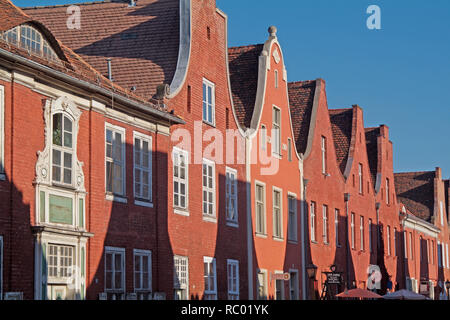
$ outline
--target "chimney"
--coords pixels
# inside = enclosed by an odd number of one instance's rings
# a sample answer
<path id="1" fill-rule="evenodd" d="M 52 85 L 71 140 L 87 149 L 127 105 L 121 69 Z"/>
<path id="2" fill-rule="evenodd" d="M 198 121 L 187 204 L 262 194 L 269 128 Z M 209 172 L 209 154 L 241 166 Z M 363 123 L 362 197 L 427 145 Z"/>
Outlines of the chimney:
<path id="1" fill-rule="evenodd" d="M 111 62 L 112 62 L 111 58 L 108 58 L 107 61 L 108 77 L 109 80 L 112 81 L 113 81 L 112 73 L 112 69 Z"/>

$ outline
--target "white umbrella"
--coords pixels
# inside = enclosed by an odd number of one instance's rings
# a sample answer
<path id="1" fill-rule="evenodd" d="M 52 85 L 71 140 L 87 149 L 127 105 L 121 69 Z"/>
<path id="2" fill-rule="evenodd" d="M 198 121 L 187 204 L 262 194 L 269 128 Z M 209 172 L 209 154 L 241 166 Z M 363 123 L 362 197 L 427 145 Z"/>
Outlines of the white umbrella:
<path id="1" fill-rule="evenodd" d="M 414 292 L 402 289 L 402 290 L 397 291 L 392 293 L 387 294 L 382 297 L 385 299 L 391 299 L 410 300 L 424 300 L 428 299 L 424 296 L 420 294 L 418 294 Z"/>

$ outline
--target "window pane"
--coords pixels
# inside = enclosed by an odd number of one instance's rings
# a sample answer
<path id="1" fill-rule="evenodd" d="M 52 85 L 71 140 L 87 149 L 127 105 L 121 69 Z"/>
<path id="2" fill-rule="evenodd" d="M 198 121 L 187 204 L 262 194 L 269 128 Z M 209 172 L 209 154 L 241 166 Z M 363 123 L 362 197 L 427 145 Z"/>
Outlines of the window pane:
<path id="1" fill-rule="evenodd" d="M 60 146 L 62 146 L 62 114 L 54 114 L 53 117 L 53 144 Z"/>

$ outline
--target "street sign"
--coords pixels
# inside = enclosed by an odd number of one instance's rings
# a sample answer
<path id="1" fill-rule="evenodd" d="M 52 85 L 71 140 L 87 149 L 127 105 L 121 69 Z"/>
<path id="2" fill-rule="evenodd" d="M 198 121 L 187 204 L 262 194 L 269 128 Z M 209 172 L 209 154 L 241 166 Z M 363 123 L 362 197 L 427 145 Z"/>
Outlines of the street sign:
<path id="1" fill-rule="evenodd" d="M 280 280 L 289 281 L 290 279 L 290 274 L 288 273 L 280 273 L 278 274 L 271 274 L 271 279 L 274 280 Z"/>

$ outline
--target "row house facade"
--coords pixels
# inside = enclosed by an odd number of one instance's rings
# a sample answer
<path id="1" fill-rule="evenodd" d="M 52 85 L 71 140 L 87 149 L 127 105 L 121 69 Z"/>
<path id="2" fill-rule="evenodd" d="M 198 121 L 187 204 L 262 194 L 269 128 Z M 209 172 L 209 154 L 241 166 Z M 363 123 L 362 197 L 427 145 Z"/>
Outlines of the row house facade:
<path id="1" fill-rule="evenodd" d="M 412 197 L 417 187 L 393 173 L 394 152 L 387 125 L 365 128 L 362 108 L 329 109 L 324 79 L 290 82 L 276 28 L 270 26 L 268 38 L 263 44 L 228 48 L 227 15 L 217 8 L 214 0 L 165 0 L 109 1 L 79 4 L 80 27 L 69 25 L 73 12 L 68 5 L 18 9 L 8 0 L 0 0 L 3 9 L 0 86 L 2 121 L 0 176 L 0 255 L 0 289 L 5 295 L 21 292 L 26 299 L 283 299 L 288 300 L 329 298 L 346 288 L 357 287 L 385 291 L 406 288 L 435 295 L 450 277 L 448 259 L 448 181 L 443 181 L 439 169 L 427 181 L 427 200 Z M 331 267 L 342 274 L 342 285 L 330 289 L 324 284 Z M 414 260 L 407 249 L 414 248 Z"/>

